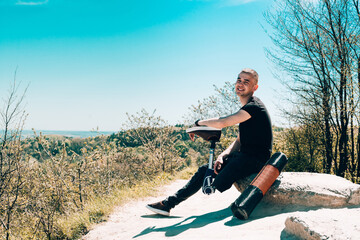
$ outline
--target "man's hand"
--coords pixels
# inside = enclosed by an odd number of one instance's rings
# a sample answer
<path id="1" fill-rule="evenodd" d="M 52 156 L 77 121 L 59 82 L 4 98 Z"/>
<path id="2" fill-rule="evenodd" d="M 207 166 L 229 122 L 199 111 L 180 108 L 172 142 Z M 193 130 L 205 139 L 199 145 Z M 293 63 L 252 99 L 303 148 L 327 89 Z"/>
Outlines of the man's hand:
<path id="1" fill-rule="evenodd" d="M 189 133 L 189 136 L 192 141 L 194 141 L 195 137 L 195 134 L 193 133 Z"/>
<path id="2" fill-rule="evenodd" d="M 189 136 L 192 141 L 196 140 L 195 139 L 195 134 L 193 133 L 189 133 Z M 197 123 L 201 120 L 199 118 L 198 120 L 196 120 L 193 127 L 201 126 Z"/>
<path id="3" fill-rule="evenodd" d="M 223 164 L 223 158 L 227 156 L 229 154 L 224 154 L 226 155 L 219 155 L 217 159 L 214 164 L 214 173 L 217 174 L 218 174 Z"/>

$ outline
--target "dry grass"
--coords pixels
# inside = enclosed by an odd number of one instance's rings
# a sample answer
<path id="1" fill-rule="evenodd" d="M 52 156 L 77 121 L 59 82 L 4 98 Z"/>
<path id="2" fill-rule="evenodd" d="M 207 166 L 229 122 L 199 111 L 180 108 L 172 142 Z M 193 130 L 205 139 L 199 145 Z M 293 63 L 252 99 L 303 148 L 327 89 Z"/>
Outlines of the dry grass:
<path id="1" fill-rule="evenodd" d="M 124 188 L 113 190 L 109 195 L 95 198 L 88 201 L 88 203 L 84 206 L 83 210 L 66 217 L 59 219 L 58 224 L 64 238 L 72 239 L 76 239 L 85 234 L 98 223 L 106 221 L 109 215 L 113 212 L 115 208 L 124 204 L 131 200 L 137 200 L 145 197 L 156 196 L 159 194 L 159 187 L 168 184 L 173 181 L 179 179 L 189 179 L 193 173 L 197 170 L 197 166 L 191 166 L 173 174 L 166 173 L 162 173 L 153 179 L 139 183 L 129 188 Z"/>

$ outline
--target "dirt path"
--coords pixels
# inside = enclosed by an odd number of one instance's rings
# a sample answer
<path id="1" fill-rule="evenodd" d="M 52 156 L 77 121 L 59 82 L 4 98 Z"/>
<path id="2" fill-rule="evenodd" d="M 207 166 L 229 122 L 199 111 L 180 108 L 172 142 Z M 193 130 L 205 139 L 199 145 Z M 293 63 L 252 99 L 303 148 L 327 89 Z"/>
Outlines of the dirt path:
<path id="1" fill-rule="evenodd" d="M 295 211 L 295 209 L 270 206 L 260 202 L 248 221 L 241 221 L 233 217 L 229 205 L 239 196 L 239 192 L 233 187 L 229 190 L 221 194 L 217 191 L 214 195 L 206 196 L 200 191 L 186 201 L 182 203 L 172 210 L 170 218 L 152 214 L 145 206 L 148 203 L 152 203 L 172 194 L 187 182 L 184 180 L 178 180 L 170 185 L 164 187 L 162 191 L 162 196 L 155 198 L 149 198 L 129 203 L 119 208 L 110 216 L 108 221 L 98 225 L 85 236 L 82 238 L 87 240 L 104 239 L 108 240 L 113 239 L 134 239 L 138 240 L 147 239 L 155 240 L 160 239 L 192 239 L 196 240 L 223 239 L 229 240 L 234 239 L 244 239 L 248 240 L 255 239 L 294 239 L 283 231 L 285 221 L 287 216 Z"/>

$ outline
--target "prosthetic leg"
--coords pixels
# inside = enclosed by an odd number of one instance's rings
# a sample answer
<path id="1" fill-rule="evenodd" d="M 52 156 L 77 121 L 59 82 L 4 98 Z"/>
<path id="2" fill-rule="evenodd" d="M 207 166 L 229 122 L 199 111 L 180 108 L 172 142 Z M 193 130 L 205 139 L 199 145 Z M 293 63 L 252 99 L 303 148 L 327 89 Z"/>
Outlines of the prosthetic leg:
<path id="1" fill-rule="evenodd" d="M 210 149 L 210 154 L 208 164 L 208 168 L 205 174 L 203 183 L 202 188 L 202 192 L 205 194 L 209 195 L 215 192 L 215 188 L 212 185 L 213 182 L 216 175 L 215 175 L 213 167 L 213 162 L 215 154 L 214 152 L 215 150 L 216 142 L 218 142 L 221 136 L 221 129 L 214 128 L 210 127 L 205 127 L 199 126 L 201 127 L 194 127 L 186 130 L 187 133 L 193 133 L 207 141 L 210 141 L 211 144 Z"/>
<path id="2" fill-rule="evenodd" d="M 260 172 L 245 190 L 241 194 L 239 198 L 235 202 L 231 204 L 231 208 L 233 215 L 239 219 L 244 220 L 248 218 L 254 209 L 261 200 L 271 186 L 275 181 L 286 164 L 287 162 L 287 157 L 283 153 L 277 152 L 271 157 Z"/>
<path id="3" fill-rule="evenodd" d="M 215 145 L 216 141 L 212 140 L 211 139 L 210 153 L 207 171 L 206 171 L 203 183 L 202 190 L 203 193 L 209 195 L 215 192 L 215 188 L 212 185 L 213 182 L 216 175 L 215 175 L 213 167 L 213 161 L 214 157 Z"/>

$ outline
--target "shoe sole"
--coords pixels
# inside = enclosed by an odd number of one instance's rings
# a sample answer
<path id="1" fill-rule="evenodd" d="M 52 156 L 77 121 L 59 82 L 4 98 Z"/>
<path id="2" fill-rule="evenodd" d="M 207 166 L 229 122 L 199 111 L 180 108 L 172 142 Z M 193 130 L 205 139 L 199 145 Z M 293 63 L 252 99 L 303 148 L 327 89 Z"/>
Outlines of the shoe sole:
<path id="1" fill-rule="evenodd" d="M 157 209 L 147 205 L 146 208 L 158 214 L 165 216 L 169 216 L 170 214 L 171 213 L 158 209 Z"/>

